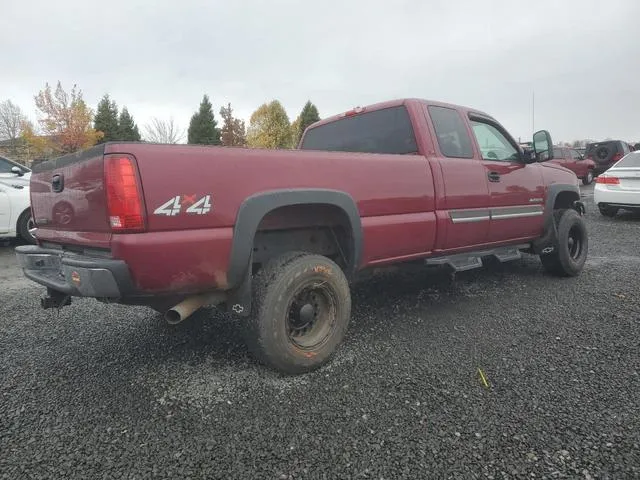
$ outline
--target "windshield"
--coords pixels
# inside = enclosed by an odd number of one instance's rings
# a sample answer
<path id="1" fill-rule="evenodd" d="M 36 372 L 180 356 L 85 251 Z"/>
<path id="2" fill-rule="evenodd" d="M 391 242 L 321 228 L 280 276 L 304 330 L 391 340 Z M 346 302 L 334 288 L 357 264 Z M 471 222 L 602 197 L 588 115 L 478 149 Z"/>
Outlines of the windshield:
<path id="1" fill-rule="evenodd" d="M 340 119 L 308 130 L 305 134 L 300 148 L 306 150 L 320 150 L 371 153 L 390 154 L 407 154 L 417 152 L 417 145 L 408 112 L 404 106 L 399 106 L 374 111 Z"/>
<path id="2" fill-rule="evenodd" d="M 0 157 L 0 174 L 7 174 L 12 173 L 12 169 L 17 166 L 23 173 L 27 173 L 31 171 L 30 169 L 20 164 L 9 159 L 4 157 Z"/>

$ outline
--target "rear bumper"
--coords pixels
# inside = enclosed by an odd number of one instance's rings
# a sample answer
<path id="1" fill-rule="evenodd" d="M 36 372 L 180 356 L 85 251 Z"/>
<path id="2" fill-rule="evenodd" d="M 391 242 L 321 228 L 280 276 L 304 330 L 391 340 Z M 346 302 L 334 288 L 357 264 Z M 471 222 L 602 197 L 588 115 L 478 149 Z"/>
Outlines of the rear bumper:
<path id="1" fill-rule="evenodd" d="M 19 246 L 15 248 L 16 255 L 26 277 L 33 281 L 53 290 L 72 296 L 107 298 L 120 298 L 132 293 L 134 289 L 128 266 L 124 261 L 105 258 L 91 257 L 54 250 L 47 249 L 37 246 Z"/>
<path id="2" fill-rule="evenodd" d="M 628 190 L 611 189 L 604 185 L 597 184 L 594 190 L 594 195 L 593 200 L 596 205 L 613 206 L 624 208 L 640 208 L 640 191 Z"/>

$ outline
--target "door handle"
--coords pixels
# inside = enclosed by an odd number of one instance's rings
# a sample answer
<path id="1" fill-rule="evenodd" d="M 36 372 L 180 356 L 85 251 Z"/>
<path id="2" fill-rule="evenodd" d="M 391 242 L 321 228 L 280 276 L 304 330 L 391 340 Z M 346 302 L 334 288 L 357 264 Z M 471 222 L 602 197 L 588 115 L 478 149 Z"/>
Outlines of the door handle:
<path id="1" fill-rule="evenodd" d="M 62 174 L 57 174 L 53 176 L 52 181 L 52 188 L 53 192 L 57 193 L 61 192 L 64 188 L 64 178 Z"/>
<path id="2" fill-rule="evenodd" d="M 500 174 L 496 172 L 489 172 L 488 174 L 488 178 L 490 182 L 499 182 L 500 180 Z"/>

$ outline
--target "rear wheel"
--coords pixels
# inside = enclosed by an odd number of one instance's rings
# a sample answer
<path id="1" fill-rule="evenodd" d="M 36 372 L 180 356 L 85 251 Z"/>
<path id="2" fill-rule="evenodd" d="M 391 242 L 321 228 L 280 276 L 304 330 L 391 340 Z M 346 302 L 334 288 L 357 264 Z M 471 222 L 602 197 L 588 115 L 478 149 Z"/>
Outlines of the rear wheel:
<path id="1" fill-rule="evenodd" d="M 296 252 L 283 255 L 271 261 L 258 272 L 253 281 L 253 297 L 252 314 L 247 321 L 245 335 L 248 346 L 259 361 L 284 373 L 297 374 L 313 370 L 328 362 L 342 342 L 348 326 L 351 309 L 351 300 L 348 282 L 339 266 L 325 256 Z"/>
<path id="2" fill-rule="evenodd" d="M 17 225 L 17 232 L 20 237 L 26 242 L 30 244 L 36 244 L 37 242 L 35 234 L 36 230 L 35 224 L 31 214 L 30 208 L 19 217 Z"/>
<path id="3" fill-rule="evenodd" d="M 618 212 L 619 209 L 617 207 L 613 207 L 604 205 L 598 205 L 599 210 L 602 215 L 608 217 L 615 217 Z"/>
<path id="4" fill-rule="evenodd" d="M 583 185 L 587 185 L 591 184 L 594 178 L 593 171 L 594 170 L 589 169 L 586 175 L 582 179 L 582 181 Z"/>
<path id="5" fill-rule="evenodd" d="M 557 276 L 577 276 L 582 270 L 588 254 L 588 237 L 586 227 L 583 219 L 574 209 L 568 209 L 564 210 L 555 210 L 554 217 L 557 227 L 557 242 L 552 253 L 539 255 L 545 271 Z"/>

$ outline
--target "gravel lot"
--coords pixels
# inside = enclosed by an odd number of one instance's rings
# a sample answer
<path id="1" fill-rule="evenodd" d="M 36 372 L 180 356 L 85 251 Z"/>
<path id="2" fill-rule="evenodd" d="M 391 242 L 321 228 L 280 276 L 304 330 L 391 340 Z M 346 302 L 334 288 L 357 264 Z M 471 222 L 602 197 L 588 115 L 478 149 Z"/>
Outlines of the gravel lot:
<path id="1" fill-rule="evenodd" d="M 0 248 L 0 478 L 239 478 L 243 479 L 334 478 L 640 478 L 640 218 L 627 215 L 605 220 L 587 203 L 591 254 L 582 277 L 560 280 L 543 274 L 537 257 L 457 275 L 453 282 L 446 274 L 421 271 L 394 273 L 359 284 L 354 291 L 354 315 L 347 340 L 332 364 L 310 375 L 284 378 L 254 363 L 239 339 L 237 328 L 229 318 L 206 309 L 172 330 L 151 310 L 77 300 L 58 314 L 38 309 L 41 288 L 21 277 L 10 248 Z M 487 375 L 489 389 L 480 384 L 478 367 Z M 591 186 L 583 191 L 590 201 Z"/>

